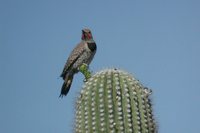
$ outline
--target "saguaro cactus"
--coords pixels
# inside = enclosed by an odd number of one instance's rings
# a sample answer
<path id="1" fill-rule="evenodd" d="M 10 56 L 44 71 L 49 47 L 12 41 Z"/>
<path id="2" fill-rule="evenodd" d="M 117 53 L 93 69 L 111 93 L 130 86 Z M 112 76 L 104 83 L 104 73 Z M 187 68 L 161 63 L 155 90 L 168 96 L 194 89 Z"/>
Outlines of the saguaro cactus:
<path id="1" fill-rule="evenodd" d="M 151 93 L 151 91 L 145 87 L 141 85 L 139 81 L 134 78 L 126 72 L 120 70 L 114 69 L 107 69 L 109 70 L 104 70 L 97 73 L 90 78 L 85 84 L 77 101 L 76 113 L 76 117 L 75 132 L 78 133 L 153 133 L 157 132 L 155 122 L 153 118 L 151 103 L 149 96 Z"/>

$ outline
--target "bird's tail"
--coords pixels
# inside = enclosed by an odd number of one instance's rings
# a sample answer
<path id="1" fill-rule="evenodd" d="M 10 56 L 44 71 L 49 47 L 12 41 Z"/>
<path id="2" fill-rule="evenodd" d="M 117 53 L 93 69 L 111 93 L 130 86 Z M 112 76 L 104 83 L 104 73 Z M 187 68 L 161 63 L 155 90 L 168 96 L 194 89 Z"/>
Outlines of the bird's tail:
<path id="1" fill-rule="evenodd" d="M 68 74 L 70 75 L 66 75 L 65 80 L 63 84 L 61 89 L 61 93 L 59 97 L 61 97 L 66 96 L 71 86 L 73 80 L 73 76 L 75 75 L 72 74 Z"/>

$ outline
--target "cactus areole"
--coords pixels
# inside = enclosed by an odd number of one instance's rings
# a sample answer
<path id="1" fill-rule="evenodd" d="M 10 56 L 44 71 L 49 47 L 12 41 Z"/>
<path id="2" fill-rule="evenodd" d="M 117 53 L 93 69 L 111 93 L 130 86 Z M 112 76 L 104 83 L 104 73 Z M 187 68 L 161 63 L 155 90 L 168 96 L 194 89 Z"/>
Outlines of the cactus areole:
<path id="1" fill-rule="evenodd" d="M 76 114 L 75 132 L 78 133 L 156 133 L 157 131 L 155 122 L 153 118 L 151 103 L 149 96 L 152 92 L 147 90 L 147 87 L 142 86 L 139 81 L 126 72 L 120 70 L 114 69 L 107 69 L 99 72 L 94 75 L 87 81 L 83 87 L 80 95 L 77 101 Z"/>

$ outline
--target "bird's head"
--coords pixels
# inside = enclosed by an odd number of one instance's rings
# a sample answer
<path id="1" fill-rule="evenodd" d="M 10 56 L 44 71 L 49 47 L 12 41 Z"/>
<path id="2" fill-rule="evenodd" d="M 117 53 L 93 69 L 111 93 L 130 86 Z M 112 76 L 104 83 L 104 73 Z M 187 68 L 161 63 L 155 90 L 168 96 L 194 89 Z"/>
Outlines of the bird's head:
<path id="1" fill-rule="evenodd" d="M 82 38 L 81 39 L 85 41 L 92 40 L 93 40 L 92 34 L 90 30 L 88 29 L 83 29 L 82 32 Z"/>

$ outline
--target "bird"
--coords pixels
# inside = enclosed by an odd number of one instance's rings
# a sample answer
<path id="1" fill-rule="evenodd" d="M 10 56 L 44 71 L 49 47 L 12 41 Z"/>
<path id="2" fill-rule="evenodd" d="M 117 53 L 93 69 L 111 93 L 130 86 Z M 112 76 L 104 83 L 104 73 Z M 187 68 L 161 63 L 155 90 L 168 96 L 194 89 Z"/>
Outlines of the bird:
<path id="1" fill-rule="evenodd" d="M 58 97 L 62 97 L 67 95 L 69 91 L 73 80 L 74 74 L 78 73 L 79 72 L 79 68 L 82 64 L 86 64 L 88 67 L 89 65 L 93 59 L 97 49 L 97 46 L 94 40 L 90 29 L 86 28 L 84 29 L 82 29 L 82 33 L 81 42 L 77 44 L 75 48 L 72 51 L 68 58 L 66 63 L 60 76 L 61 77 L 63 78 L 64 82 L 62 86 L 60 96 Z"/>

